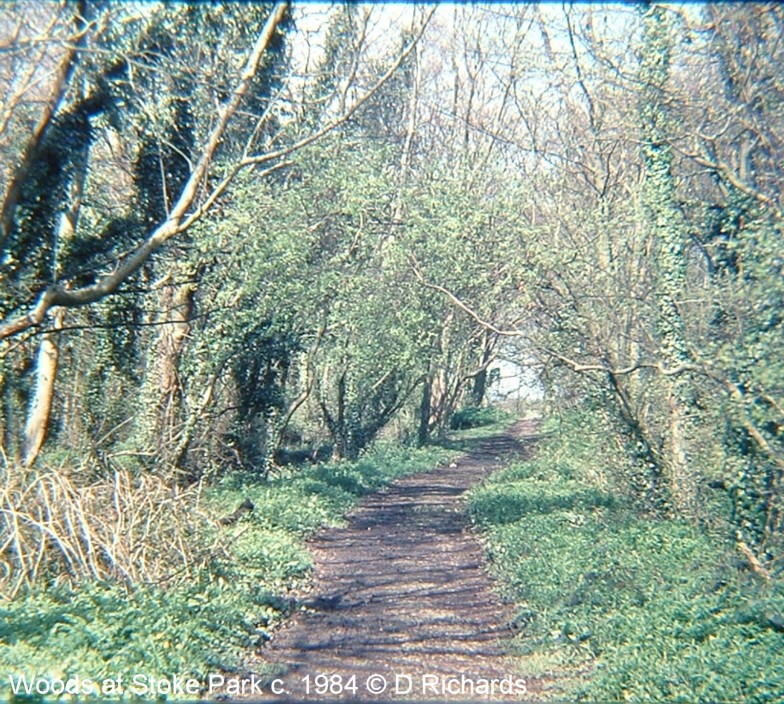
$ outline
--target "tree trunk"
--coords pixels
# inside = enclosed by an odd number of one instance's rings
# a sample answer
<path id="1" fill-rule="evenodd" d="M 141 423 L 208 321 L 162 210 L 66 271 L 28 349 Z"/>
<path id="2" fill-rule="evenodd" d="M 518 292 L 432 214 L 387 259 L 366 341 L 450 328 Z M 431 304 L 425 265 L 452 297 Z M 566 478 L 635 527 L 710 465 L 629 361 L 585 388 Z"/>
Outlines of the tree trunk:
<path id="1" fill-rule="evenodd" d="M 25 466 L 30 467 L 36 460 L 44 443 L 49 425 L 53 395 L 59 360 L 59 335 L 58 330 L 62 329 L 65 312 L 65 308 L 57 308 L 53 316 L 53 327 L 55 332 L 47 332 L 41 338 L 37 353 L 35 390 L 30 405 L 25 429 L 23 445 L 23 459 Z M 76 170 L 70 185 L 70 201 L 60 217 L 57 233 L 58 246 L 64 245 L 75 237 L 83 198 L 87 167 L 86 160 L 83 167 Z M 56 278 L 58 274 L 58 263 L 55 259 L 52 275 Z"/>
<path id="2" fill-rule="evenodd" d="M 190 329 L 190 320 L 193 310 L 195 285 L 189 283 L 177 287 L 167 286 L 163 295 L 161 320 L 166 322 L 162 326 L 156 356 L 156 365 L 158 372 L 158 380 L 157 387 L 159 396 L 157 406 L 158 411 L 154 431 L 154 439 L 156 446 L 162 455 L 166 455 L 166 450 L 177 445 L 177 434 L 183 419 L 183 390 L 180 378 L 180 361 Z"/>
<path id="3" fill-rule="evenodd" d="M 286 410 L 279 425 L 275 441 L 274 450 L 276 451 L 281 448 L 286 430 L 294 414 L 309 398 L 315 383 L 316 366 L 315 368 L 316 356 L 326 329 L 326 315 L 318 327 L 312 344 L 306 356 L 306 375 L 305 386 L 297 396 L 291 401 Z"/>
<path id="4" fill-rule="evenodd" d="M 691 362 L 679 301 L 682 297 L 686 278 L 686 245 L 688 237 L 677 201 L 673 171 L 673 156 L 668 134 L 671 127 L 664 94 L 669 76 L 669 64 L 673 39 L 665 10 L 655 5 L 644 16 L 644 37 L 641 79 L 644 86 L 641 107 L 642 154 L 646 169 L 643 198 L 650 230 L 659 247 L 659 266 L 657 288 L 658 316 L 657 325 L 660 338 L 660 353 L 667 366 L 676 367 Z M 693 432 L 691 414 L 694 409 L 692 380 L 687 373 L 668 379 L 669 414 L 668 463 L 670 490 L 676 509 L 685 514 L 694 514 L 697 504 L 697 483 L 691 465 L 689 446 Z"/>
<path id="5" fill-rule="evenodd" d="M 54 319 L 54 331 L 45 333 L 41 338 L 38 349 L 36 367 L 36 379 L 35 388 L 31 401 L 24 434 L 23 459 L 25 466 L 30 467 L 36 461 L 44 442 L 50 422 L 52 402 L 59 358 L 59 335 L 56 331 L 62 328 L 64 316 L 64 310 L 60 309 L 55 312 Z"/>
<path id="6" fill-rule="evenodd" d="M 422 447 L 427 444 L 430 434 L 432 381 L 432 379 L 429 375 L 423 382 L 423 388 L 419 411 L 418 438 L 418 446 Z"/>
<path id="7" fill-rule="evenodd" d="M 474 376 L 472 389 L 471 390 L 471 402 L 473 406 L 481 407 L 484 402 L 486 394 L 488 374 L 487 369 L 485 368 Z"/>

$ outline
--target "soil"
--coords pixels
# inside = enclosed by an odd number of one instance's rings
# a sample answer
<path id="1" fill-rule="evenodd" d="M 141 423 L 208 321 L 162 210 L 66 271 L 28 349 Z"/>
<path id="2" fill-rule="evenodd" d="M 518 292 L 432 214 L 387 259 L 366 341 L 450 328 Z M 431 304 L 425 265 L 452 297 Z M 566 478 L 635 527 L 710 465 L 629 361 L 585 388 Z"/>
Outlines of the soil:
<path id="1" fill-rule="evenodd" d="M 373 701 L 438 700 L 476 700 L 523 699 L 537 689 L 537 683 L 526 679 L 523 686 L 504 654 L 504 641 L 512 635 L 510 624 L 513 616 L 498 595 L 487 572 L 484 552 L 461 506 L 463 492 L 495 470 L 507 465 L 512 455 L 523 455 L 536 430 L 533 421 L 519 421 L 502 434 L 480 439 L 470 452 L 448 466 L 403 479 L 368 497 L 349 515 L 346 527 L 327 530 L 317 535 L 311 544 L 315 565 L 315 582 L 302 607 L 258 654 L 265 662 L 277 664 L 281 674 L 275 687 L 280 699 L 316 701 L 342 699 Z"/>

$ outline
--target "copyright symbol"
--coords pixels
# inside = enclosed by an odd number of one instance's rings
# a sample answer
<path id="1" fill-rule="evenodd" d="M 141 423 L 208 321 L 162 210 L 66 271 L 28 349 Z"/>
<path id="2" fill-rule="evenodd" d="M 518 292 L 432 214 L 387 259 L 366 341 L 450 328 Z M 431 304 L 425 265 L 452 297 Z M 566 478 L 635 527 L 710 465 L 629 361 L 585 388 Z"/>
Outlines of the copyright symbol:
<path id="1" fill-rule="evenodd" d="M 384 676 L 378 674 L 374 674 L 369 677 L 366 682 L 366 688 L 369 693 L 374 694 L 381 694 L 387 689 L 387 682 Z"/>

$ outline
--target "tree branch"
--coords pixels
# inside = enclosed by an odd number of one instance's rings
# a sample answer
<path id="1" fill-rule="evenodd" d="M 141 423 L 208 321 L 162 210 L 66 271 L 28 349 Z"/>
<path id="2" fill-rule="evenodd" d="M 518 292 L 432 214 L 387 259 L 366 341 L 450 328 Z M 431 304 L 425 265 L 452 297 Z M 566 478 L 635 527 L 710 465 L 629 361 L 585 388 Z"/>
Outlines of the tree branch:
<path id="1" fill-rule="evenodd" d="M 13 228 L 13 222 L 20 193 L 34 162 L 38 156 L 39 150 L 57 109 L 66 92 L 77 62 L 78 52 L 90 27 L 84 20 L 84 1 L 78 4 L 74 16 L 77 31 L 69 48 L 58 64 L 55 79 L 48 97 L 44 102 L 43 109 L 36 125 L 23 148 L 21 156 L 15 168 L 11 172 L 3 198 L 0 214 L 0 252 L 4 248 Z"/>
<path id="2" fill-rule="evenodd" d="M 697 372 L 712 376 L 704 367 L 693 363 L 684 363 L 672 368 L 667 368 L 660 362 L 637 362 L 625 368 L 616 368 L 603 364 L 584 364 L 563 355 L 553 350 L 537 346 L 535 349 L 562 362 L 574 371 L 579 373 L 597 371 L 618 376 L 627 375 L 643 369 L 653 369 L 665 376 L 675 376 L 688 372 Z M 416 259 L 410 254 L 410 259 L 415 275 L 422 285 L 430 289 L 438 291 L 448 297 L 454 305 L 467 314 L 480 325 L 499 336 L 516 337 L 525 337 L 526 333 L 519 330 L 505 330 L 483 319 L 469 306 L 447 289 L 439 285 L 427 282 L 422 274 Z"/>
<path id="3" fill-rule="evenodd" d="M 434 7 L 425 18 L 416 35 L 379 80 L 358 100 L 343 114 L 312 134 L 288 146 L 275 151 L 259 155 L 245 157 L 241 162 L 243 166 L 265 163 L 269 161 L 284 157 L 304 147 L 317 141 L 349 120 L 367 101 L 371 99 L 394 74 L 414 49 L 422 36 L 436 8 Z"/>
<path id="4" fill-rule="evenodd" d="M 417 279 L 424 287 L 438 291 L 448 297 L 454 305 L 471 317 L 476 322 L 483 327 L 501 336 L 514 337 L 524 337 L 525 333 L 519 330 L 504 330 L 499 328 L 492 323 L 484 320 L 471 308 L 463 302 L 449 290 L 439 285 L 428 282 L 424 277 L 418 262 L 415 257 L 411 254 L 409 258 L 412 268 Z"/>
<path id="5" fill-rule="evenodd" d="M 218 119 L 204 147 L 197 163 L 167 219 L 110 274 L 103 277 L 94 284 L 78 289 L 70 290 L 58 285 L 52 285 L 43 291 L 34 307 L 27 313 L 8 322 L 0 324 L 0 341 L 41 323 L 50 309 L 55 306 L 74 307 L 86 305 L 99 300 L 112 293 L 150 258 L 152 254 L 170 239 L 195 223 L 194 217 L 183 219 L 197 197 L 198 190 L 209 170 L 209 166 L 224 136 L 230 121 L 240 105 L 259 69 L 263 56 L 288 8 L 288 2 L 279 2 L 274 6 L 251 51 L 238 81 L 227 102 L 219 109 Z M 206 211 L 199 209 L 200 217 Z"/>
<path id="6" fill-rule="evenodd" d="M 41 324 L 50 309 L 55 306 L 72 307 L 87 305 L 112 294 L 168 240 L 189 228 L 209 210 L 242 168 L 278 160 L 318 140 L 345 122 L 387 82 L 413 50 L 426 28 L 435 8 L 426 16 L 415 37 L 371 89 L 339 117 L 310 135 L 286 147 L 262 155 L 246 156 L 240 159 L 197 209 L 187 214 L 196 199 L 198 191 L 208 172 L 211 161 L 223 138 L 230 120 L 237 110 L 259 68 L 261 61 L 278 25 L 282 20 L 288 7 L 288 2 L 280 2 L 275 5 L 256 42 L 238 82 L 228 101 L 219 111 L 219 118 L 203 150 L 202 154 L 169 216 L 144 242 L 119 263 L 114 271 L 90 286 L 72 290 L 54 284 L 44 290 L 31 310 L 9 321 L 0 323 L 0 341 Z M 280 162 L 270 166 L 264 173 L 270 173 L 284 166 L 289 162 Z"/>

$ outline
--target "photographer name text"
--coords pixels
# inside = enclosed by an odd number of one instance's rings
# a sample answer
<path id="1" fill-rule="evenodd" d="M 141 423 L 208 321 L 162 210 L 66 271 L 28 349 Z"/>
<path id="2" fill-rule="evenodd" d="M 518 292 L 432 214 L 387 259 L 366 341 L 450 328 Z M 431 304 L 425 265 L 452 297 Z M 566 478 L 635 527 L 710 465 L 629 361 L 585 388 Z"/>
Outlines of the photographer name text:
<path id="1" fill-rule="evenodd" d="M 104 678 L 9 675 L 8 680 L 14 696 L 60 696 L 117 698 L 122 697 L 191 699 L 208 698 L 217 694 L 233 696 L 241 695 L 248 696 L 357 696 L 365 693 L 385 698 L 420 696 L 438 698 L 461 696 L 481 697 L 489 699 L 502 695 L 523 695 L 527 692 L 525 680 L 511 676 L 497 678 L 463 675 L 378 673 L 360 677 L 329 673 L 307 674 L 294 682 L 277 679 L 270 680 L 252 675 L 241 677 L 231 677 L 220 674 L 210 674 L 205 680 L 184 676 L 161 677 L 139 673 L 127 677 L 122 675 Z"/>

